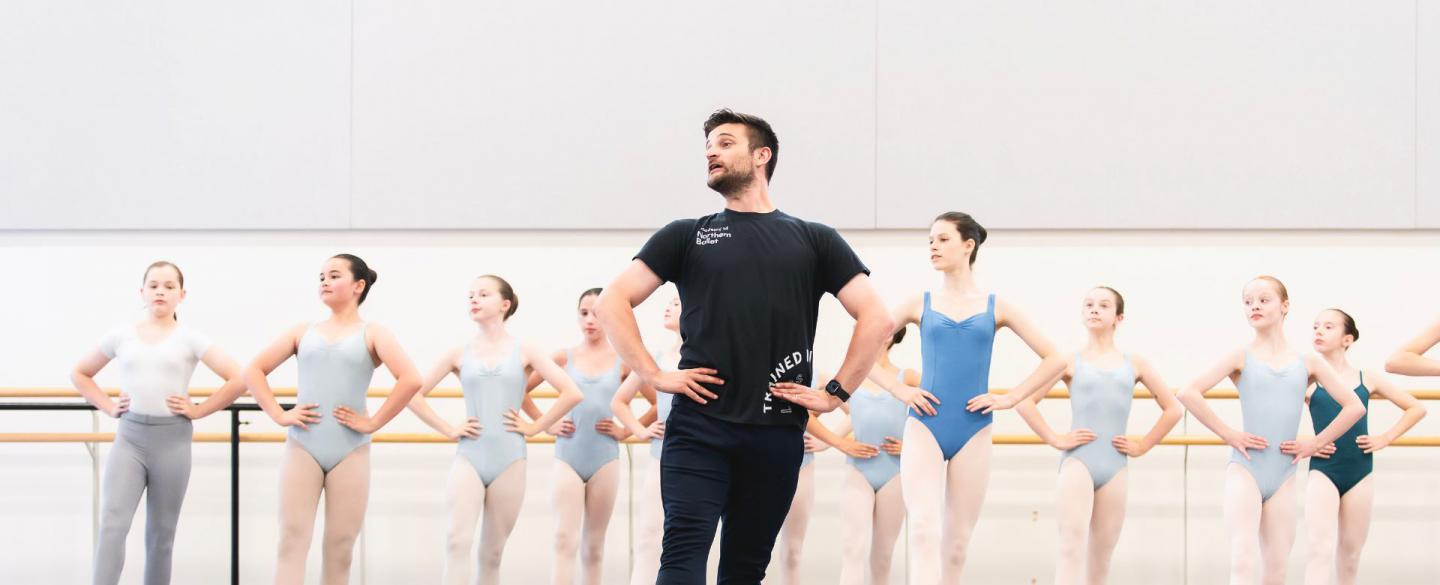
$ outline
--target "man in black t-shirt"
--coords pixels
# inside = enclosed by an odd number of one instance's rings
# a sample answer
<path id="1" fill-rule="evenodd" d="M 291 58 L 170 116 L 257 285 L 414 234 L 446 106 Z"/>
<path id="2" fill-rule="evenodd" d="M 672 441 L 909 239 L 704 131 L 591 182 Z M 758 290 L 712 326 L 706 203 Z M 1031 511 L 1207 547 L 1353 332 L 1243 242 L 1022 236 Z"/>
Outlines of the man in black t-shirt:
<path id="1" fill-rule="evenodd" d="M 834 228 L 796 218 L 774 209 L 767 186 L 776 166 L 779 142 L 767 122 L 756 117 L 720 109 L 705 122 L 707 184 L 726 199 L 723 211 L 697 219 L 676 220 L 654 234 L 618 278 L 607 287 L 595 307 L 604 330 L 627 365 L 673 402 L 661 456 L 661 488 L 665 517 L 659 584 L 702 584 L 717 521 L 723 520 L 719 583 L 759 584 L 794 495 L 803 451 L 803 432 L 810 412 L 771 393 L 774 388 L 794 390 L 814 384 L 812 350 L 820 298 L 826 293 L 834 295 L 857 321 L 844 362 L 821 396 L 812 400 L 818 410 L 833 410 L 860 384 L 892 331 L 892 321 L 868 279 L 868 270 Z M 642 343 L 632 310 L 665 282 L 674 282 L 681 298 L 680 330 L 683 341 L 678 371 L 661 371 Z"/>

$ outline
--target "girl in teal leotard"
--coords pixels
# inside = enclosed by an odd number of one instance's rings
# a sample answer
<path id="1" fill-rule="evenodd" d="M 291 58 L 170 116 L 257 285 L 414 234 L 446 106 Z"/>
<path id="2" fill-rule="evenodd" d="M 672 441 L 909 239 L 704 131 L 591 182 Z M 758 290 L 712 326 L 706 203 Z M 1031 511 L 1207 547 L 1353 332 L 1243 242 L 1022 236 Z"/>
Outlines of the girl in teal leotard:
<path id="1" fill-rule="evenodd" d="M 1357 369 L 1347 361 L 1346 352 L 1359 338 L 1358 326 L 1350 315 L 1338 309 L 1328 309 L 1319 314 L 1314 323 L 1313 346 L 1368 409 L 1372 392 L 1379 395 L 1404 411 L 1400 420 L 1383 434 L 1369 435 L 1368 414 L 1335 441 L 1335 452 L 1327 458 L 1312 458 L 1306 489 L 1305 504 L 1309 551 L 1305 585 L 1355 585 L 1360 556 L 1368 532 L 1374 492 L 1370 477 L 1373 453 L 1387 446 L 1425 416 L 1425 410 L 1412 395 L 1399 389 L 1377 371 Z M 1311 419 L 1317 434 L 1332 422 L 1342 409 L 1326 389 L 1316 385 L 1308 397 Z"/>

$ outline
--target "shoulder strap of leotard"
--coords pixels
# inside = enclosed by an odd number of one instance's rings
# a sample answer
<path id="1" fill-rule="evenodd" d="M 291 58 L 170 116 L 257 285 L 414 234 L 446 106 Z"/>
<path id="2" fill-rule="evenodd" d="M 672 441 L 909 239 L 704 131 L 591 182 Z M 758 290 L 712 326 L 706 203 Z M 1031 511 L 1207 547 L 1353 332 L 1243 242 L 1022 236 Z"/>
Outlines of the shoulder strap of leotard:
<path id="1" fill-rule="evenodd" d="M 931 295 L 930 291 L 925 291 L 923 294 L 923 310 L 928 313 L 931 309 Z"/>
<path id="2" fill-rule="evenodd" d="M 996 297 L 994 293 L 991 293 L 988 298 L 987 305 L 987 311 L 992 317 L 994 313 L 995 299 Z"/>

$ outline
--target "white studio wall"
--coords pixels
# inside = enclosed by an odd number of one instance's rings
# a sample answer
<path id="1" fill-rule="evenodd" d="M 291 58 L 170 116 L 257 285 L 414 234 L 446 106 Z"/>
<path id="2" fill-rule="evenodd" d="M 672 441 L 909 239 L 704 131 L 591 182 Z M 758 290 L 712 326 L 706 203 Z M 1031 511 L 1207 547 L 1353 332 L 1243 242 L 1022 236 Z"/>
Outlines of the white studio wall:
<path id="1" fill-rule="evenodd" d="M 354 2 L 164 3 L 136 6 L 18 0 L 0 7 L 0 79 L 12 80 L 0 100 L 0 229 L 640 229 L 701 211 L 701 121 L 710 110 L 726 105 L 773 121 L 783 146 L 776 187 L 787 192 L 789 210 L 846 229 L 909 229 L 941 207 L 966 207 L 999 228 L 1403 229 L 1440 227 L 1440 8 L 1416 1 L 1363 6 L 1341 0 L 1270 2 L 907 2 L 732 2 L 718 15 L 711 6 L 649 0 L 624 6 L 567 2 Z"/>

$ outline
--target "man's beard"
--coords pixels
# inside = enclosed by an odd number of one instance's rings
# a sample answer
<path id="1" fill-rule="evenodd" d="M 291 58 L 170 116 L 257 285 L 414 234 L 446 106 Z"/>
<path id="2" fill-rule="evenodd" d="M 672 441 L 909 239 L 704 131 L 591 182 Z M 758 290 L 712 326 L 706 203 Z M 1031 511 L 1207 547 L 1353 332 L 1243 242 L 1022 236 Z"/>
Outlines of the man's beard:
<path id="1" fill-rule="evenodd" d="M 713 190 L 728 198 L 738 194 L 751 185 L 755 179 L 754 171 L 743 174 L 726 170 L 719 175 L 707 181 L 707 185 Z"/>

